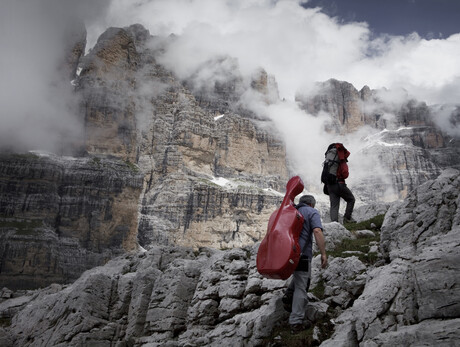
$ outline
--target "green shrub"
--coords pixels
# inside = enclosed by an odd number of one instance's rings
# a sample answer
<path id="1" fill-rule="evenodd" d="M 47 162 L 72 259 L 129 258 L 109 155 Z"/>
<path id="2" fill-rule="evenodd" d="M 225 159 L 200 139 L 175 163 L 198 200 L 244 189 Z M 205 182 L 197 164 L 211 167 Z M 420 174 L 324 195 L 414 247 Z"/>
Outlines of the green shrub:
<path id="1" fill-rule="evenodd" d="M 369 253 L 371 241 L 380 242 L 380 230 L 385 216 L 384 214 L 378 215 L 368 220 L 357 223 L 345 223 L 344 227 L 348 229 L 354 236 L 358 230 L 372 230 L 376 236 L 370 237 L 366 237 L 351 239 L 345 239 L 332 250 L 327 252 L 329 256 L 347 258 L 345 257 L 357 256 L 364 264 L 373 265 L 377 260 L 377 253 Z M 347 252 L 361 252 L 359 253 L 345 253 Z M 370 226 L 374 223 L 375 227 Z"/>

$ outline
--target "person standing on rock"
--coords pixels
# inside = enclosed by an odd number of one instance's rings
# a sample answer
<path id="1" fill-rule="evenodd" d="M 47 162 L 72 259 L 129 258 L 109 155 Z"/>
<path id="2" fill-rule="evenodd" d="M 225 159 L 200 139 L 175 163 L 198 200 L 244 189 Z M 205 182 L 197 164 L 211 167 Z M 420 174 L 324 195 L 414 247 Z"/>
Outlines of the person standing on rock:
<path id="1" fill-rule="evenodd" d="M 291 327 L 291 332 L 295 334 L 309 327 L 304 321 L 308 299 L 307 293 L 310 284 L 312 252 L 312 242 L 314 237 L 321 254 L 321 265 L 324 269 L 327 265 L 327 257 L 325 247 L 325 239 L 322 231 L 323 229 L 319 212 L 315 208 L 316 201 L 314 197 L 310 195 L 304 195 L 300 198 L 299 203 L 296 207 L 304 218 L 303 226 L 300 234 L 299 241 L 300 249 L 302 250 L 300 260 L 298 265 L 292 276 L 291 281 L 282 300 L 285 305 L 292 306 L 289 318 L 289 323 Z"/>
<path id="2" fill-rule="evenodd" d="M 343 221 L 345 223 L 354 223 L 356 222 L 352 217 L 355 201 L 355 197 L 347 186 L 345 182 L 349 175 L 348 164 L 347 164 L 350 153 L 343 145 L 342 143 L 332 143 L 329 146 L 325 154 L 325 160 L 323 164 L 323 171 L 321 177 L 321 181 L 325 184 L 324 193 L 329 195 L 330 201 L 330 217 L 332 222 L 338 222 L 340 199 L 343 198 L 347 203 Z"/>

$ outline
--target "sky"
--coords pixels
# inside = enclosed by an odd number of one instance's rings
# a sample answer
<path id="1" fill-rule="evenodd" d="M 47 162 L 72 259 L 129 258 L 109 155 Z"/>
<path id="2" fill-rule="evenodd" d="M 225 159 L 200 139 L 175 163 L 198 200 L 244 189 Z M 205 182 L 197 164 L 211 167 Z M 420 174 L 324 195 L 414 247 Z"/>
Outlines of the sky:
<path id="1" fill-rule="evenodd" d="M 384 88 L 409 95 L 430 105 L 460 103 L 460 27 L 455 23 L 459 15 L 460 0 L 190 0 L 31 0 L 1 0 L 0 5 L 0 46 L 2 50 L 0 57 L 0 97 L 1 111 L 0 144 L 19 142 L 26 147 L 57 147 L 61 139 L 79 127 L 68 92 L 57 81 L 56 66 L 65 44 L 58 35 L 64 30 L 68 19 L 77 16 L 84 20 L 87 30 L 87 51 L 93 47 L 98 37 L 110 26 L 122 27 L 140 23 L 152 34 L 163 39 L 174 33 L 178 38 L 170 42 L 166 52 L 159 61 L 181 78 L 188 78 L 212 58 L 230 56 L 236 60 L 243 76 L 250 76 L 261 67 L 275 77 L 281 98 L 287 102 L 264 107 L 255 103 L 250 105 L 272 119 L 280 130 L 297 163 L 307 156 L 314 158 L 302 170 L 321 161 L 322 149 L 332 140 L 321 133 L 323 119 L 307 118 L 294 102 L 296 93 L 307 94 L 313 90 L 315 83 L 333 78 L 351 83 L 359 90 L 366 85 L 373 89 Z M 359 152 L 359 141 L 348 140 L 351 153 Z M 313 145 L 295 151 L 307 137 Z"/>
<path id="2" fill-rule="evenodd" d="M 408 35 L 416 31 L 419 36 L 427 39 L 446 38 L 459 32 L 460 1 L 456 0 L 310 0 L 302 6 L 306 8 L 321 7 L 321 11 L 331 17 L 337 17 L 340 22 L 366 22 L 371 32 L 376 35 L 386 34 L 391 35 Z"/>

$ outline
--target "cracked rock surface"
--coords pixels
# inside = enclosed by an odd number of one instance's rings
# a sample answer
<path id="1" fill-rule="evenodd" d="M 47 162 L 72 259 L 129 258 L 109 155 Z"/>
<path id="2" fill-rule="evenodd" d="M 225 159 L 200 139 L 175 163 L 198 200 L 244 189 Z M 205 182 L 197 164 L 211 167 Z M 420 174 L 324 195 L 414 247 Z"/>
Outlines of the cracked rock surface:
<path id="1" fill-rule="evenodd" d="M 438 179 L 425 183 L 418 188 L 404 201 L 391 206 L 385 218 L 381 235 L 381 252 L 389 263 L 374 269 L 368 273 L 366 284 L 362 295 L 356 299 L 352 307 L 342 313 L 336 320 L 337 326 L 332 337 L 320 346 L 405 346 L 414 345 L 451 346 L 460 342 L 460 288 L 459 284 L 460 264 L 460 222 L 459 196 L 460 180 L 458 170 L 449 169 L 443 172 Z"/>

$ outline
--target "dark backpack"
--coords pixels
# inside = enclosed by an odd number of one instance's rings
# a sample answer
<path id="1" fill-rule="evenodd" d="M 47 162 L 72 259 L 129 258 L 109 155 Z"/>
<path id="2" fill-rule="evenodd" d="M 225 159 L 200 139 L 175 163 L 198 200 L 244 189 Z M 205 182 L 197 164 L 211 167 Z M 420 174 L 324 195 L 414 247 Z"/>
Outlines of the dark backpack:
<path id="1" fill-rule="evenodd" d="M 321 176 L 321 182 L 325 184 L 335 184 L 337 181 L 337 171 L 340 163 L 337 150 L 335 144 L 331 144 L 325 154 L 325 160 L 323 163 L 323 168 Z"/>

